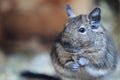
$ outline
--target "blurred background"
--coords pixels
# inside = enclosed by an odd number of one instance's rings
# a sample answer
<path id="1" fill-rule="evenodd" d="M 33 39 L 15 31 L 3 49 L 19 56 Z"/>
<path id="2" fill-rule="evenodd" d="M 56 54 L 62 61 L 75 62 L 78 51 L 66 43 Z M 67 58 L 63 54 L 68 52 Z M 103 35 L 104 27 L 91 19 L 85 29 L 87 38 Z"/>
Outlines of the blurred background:
<path id="1" fill-rule="evenodd" d="M 58 34 L 63 30 L 64 26 L 68 19 L 65 9 L 66 4 L 70 4 L 73 10 L 77 15 L 82 14 L 89 14 L 90 11 L 96 7 L 100 7 L 102 10 L 102 22 L 104 26 L 109 32 L 113 38 L 116 46 L 118 50 L 118 53 L 120 53 L 120 15 L 119 10 L 120 10 L 119 6 L 120 0 L 0 0 L 0 80 L 22 80 L 24 79 L 19 76 L 20 71 L 28 70 L 39 73 L 44 73 L 49 75 L 53 75 L 56 73 L 55 72 L 51 63 L 49 54 L 50 54 L 51 49 L 55 39 Z M 118 70 L 107 80 L 120 80 L 120 76 L 119 78 L 120 73 L 120 69 L 118 67 Z"/>

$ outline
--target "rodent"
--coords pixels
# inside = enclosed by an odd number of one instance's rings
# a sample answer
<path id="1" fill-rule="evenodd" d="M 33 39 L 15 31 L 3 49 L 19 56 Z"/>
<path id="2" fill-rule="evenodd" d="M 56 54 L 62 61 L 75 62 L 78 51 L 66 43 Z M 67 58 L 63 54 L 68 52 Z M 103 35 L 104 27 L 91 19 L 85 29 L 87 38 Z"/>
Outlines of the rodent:
<path id="1" fill-rule="evenodd" d="M 69 5 L 67 5 L 66 8 L 67 13 L 69 17 L 69 19 L 65 26 L 64 30 L 60 34 L 56 40 L 51 52 L 51 56 L 52 62 L 56 71 L 60 77 L 64 80 L 100 80 L 102 79 L 110 73 L 111 73 L 116 69 L 118 61 L 118 56 L 116 48 L 113 41 L 111 37 L 104 27 L 103 26 L 101 22 L 101 10 L 100 8 L 96 8 L 91 11 L 90 14 L 86 15 L 82 15 L 76 16 L 72 11 Z"/>

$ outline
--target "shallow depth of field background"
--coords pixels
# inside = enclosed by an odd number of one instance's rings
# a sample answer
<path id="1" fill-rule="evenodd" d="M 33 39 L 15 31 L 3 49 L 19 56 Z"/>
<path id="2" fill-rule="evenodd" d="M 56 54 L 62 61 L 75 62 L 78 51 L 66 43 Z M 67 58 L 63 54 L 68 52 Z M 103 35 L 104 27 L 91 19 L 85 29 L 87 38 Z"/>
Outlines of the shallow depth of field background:
<path id="1" fill-rule="evenodd" d="M 52 46 L 57 35 L 63 30 L 64 26 L 68 19 L 65 9 L 65 4 L 70 4 L 73 10 L 76 14 L 76 15 L 83 14 L 89 14 L 90 11 L 96 7 L 100 7 L 102 10 L 102 22 L 104 26 L 109 32 L 113 38 L 116 46 L 118 50 L 118 53 L 120 53 L 120 20 L 119 6 L 120 0 L 114 0 L 0 0 L 0 80 L 24 80 L 19 75 L 21 71 L 27 70 L 39 73 L 42 73 L 50 75 L 55 75 L 55 71 L 54 70 L 50 60 L 50 56 L 49 56 Z M 113 75 L 109 76 L 107 80 L 120 80 L 120 76 L 119 78 L 120 72 L 120 65 Z"/>

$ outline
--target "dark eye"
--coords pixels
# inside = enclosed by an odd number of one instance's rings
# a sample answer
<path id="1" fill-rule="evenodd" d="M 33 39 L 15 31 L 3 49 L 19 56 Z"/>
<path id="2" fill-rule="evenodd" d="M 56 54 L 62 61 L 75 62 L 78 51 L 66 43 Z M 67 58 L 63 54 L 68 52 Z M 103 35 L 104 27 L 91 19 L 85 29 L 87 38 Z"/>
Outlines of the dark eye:
<path id="1" fill-rule="evenodd" d="M 80 27 L 79 32 L 84 33 L 85 32 L 85 28 L 81 28 Z"/>

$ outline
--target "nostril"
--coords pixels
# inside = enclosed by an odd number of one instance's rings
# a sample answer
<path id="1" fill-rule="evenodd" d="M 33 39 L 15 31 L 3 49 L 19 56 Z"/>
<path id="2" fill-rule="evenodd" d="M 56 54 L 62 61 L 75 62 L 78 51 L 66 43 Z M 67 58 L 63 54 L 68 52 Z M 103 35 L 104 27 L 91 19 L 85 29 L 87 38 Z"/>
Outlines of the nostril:
<path id="1" fill-rule="evenodd" d="M 71 47 L 70 46 L 70 43 L 68 42 L 63 42 L 63 45 L 67 48 Z"/>

